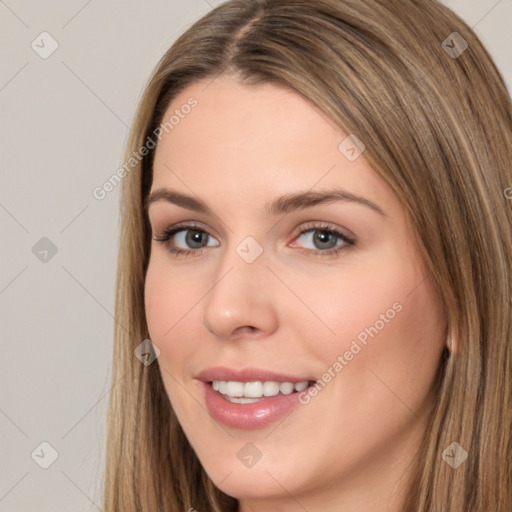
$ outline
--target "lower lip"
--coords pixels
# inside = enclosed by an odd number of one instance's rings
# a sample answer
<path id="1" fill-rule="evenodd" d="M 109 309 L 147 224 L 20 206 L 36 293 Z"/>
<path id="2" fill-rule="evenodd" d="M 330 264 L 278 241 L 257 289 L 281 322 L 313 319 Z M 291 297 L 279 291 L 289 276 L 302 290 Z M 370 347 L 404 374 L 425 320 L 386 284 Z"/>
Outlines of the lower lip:
<path id="1" fill-rule="evenodd" d="M 203 383 L 205 390 L 205 402 L 211 416 L 216 420 L 225 426 L 243 429 L 254 429 L 266 427 L 278 421 L 290 413 L 296 407 L 300 404 L 298 397 L 299 393 L 292 393 L 288 395 L 284 395 L 280 394 L 273 397 L 266 398 L 259 402 L 244 404 L 232 403 L 222 397 L 221 394 L 214 390 L 210 383 Z"/>

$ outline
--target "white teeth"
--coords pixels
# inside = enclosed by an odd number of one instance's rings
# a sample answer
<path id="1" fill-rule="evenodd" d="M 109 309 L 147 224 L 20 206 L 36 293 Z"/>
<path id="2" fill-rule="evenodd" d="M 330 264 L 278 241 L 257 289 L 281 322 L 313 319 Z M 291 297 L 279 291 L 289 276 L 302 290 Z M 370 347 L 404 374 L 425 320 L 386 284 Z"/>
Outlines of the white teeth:
<path id="1" fill-rule="evenodd" d="M 233 397 L 226 395 L 225 398 L 229 401 L 233 403 L 237 403 L 244 404 L 259 402 L 260 400 L 259 398 L 255 398 L 237 397 Z"/>
<path id="2" fill-rule="evenodd" d="M 288 395 L 295 391 L 299 392 L 307 388 L 309 383 L 308 381 L 304 381 L 296 383 L 288 382 L 266 381 L 257 381 L 245 382 L 213 380 L 212 385 L 213 389 L 224 395 L 228 398 L 236 398 L 236 400 L 229 400 L 235 403 L 252 403 L 258 401 L 259 398 L 276 396 L 280 393 L 286 395 Z"/>
<path id="3" fill-rule="evenodd" d="M 263 383 L 263 395 L 268 397 L 277 395 L 279 392 L 279 382 L 272 381 L 268 381 Z"/>
<path id="4" fill-rule="evenodd" d="M 287 395 L 292 393 L 294 389 L 294 384 L 290 382 L 282 382 L 284 383 L 280 383 L 279 387 L 281 393 Z"/>
<path id="5" fill-rule="evenodd" d="M 304 382 L 296 383 L 295 386 L 295 390 L 298 392 L 302 391 L 308 387 L 308 382 L 306 381 Z"/>
<path id="6" fill-rule="evenodd" d="M 217 381 L 218 388 L 218 392 L 222 394 L 227 394 L 227 382 L 225 381 Z"/>
<path id="7" fill-rule="evenodd" d="M 241 382 L 229 381 L 227 383 L 226 389 L 226 393 L 228 396 L 239 397 L 244 396 L 244 383 Z"/>
<path id="8" fill-rule="evenodd" d="M 263 393 L 263 385 L 261 382 L 257 381 L 255 382 L 247 382 L 244 387 L 244 396 L 246 397 L 257 398 L 262 397 Z"/>

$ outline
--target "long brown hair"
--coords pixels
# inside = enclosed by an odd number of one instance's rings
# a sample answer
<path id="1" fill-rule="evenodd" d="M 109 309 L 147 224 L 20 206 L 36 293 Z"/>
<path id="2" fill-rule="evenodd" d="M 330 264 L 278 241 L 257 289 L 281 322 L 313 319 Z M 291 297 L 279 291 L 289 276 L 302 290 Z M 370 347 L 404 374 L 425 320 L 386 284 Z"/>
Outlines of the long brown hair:
<path id="1" fill-rule="evenodd" d="M 435 0 L 231 0 L 215 9 L 191 26 L 164 55 L 149 81 L 135 118 L 127 151 L 128 157 L 148 145 L 173 98 L 195 81 L 232 73 L 248 84 L 273 83 L 289 87 L 327 114 L 345 133 L 354 134 L 366 145 L 365 157 L 400 197 L 445 306 L 452 351 L 440 364 L 435 407 L 417 458 L 413 481 L 403 510 L 409 512 L 510 512 L 512 508 L 512 370 L 512 199 L 512 131 L 512 106 L 502 76 L 476 35 L 457 15 Z M 152 149 L 123 178 L 121 210 L 122 221 L 117 283 L 113 385 L 109 413 L 104 512 L 167 511 L 236 511 L 239 503 L 216 488 L 202 468 L 172 411 L 157 364 L 145 365 L 134 356 L 134 349 L 149 336 L 144 313 L 144 280 L 150 252 L 150 228 L 142 205 L 152 183 Z M 441 455 L 455 441 L 468 452 L 467 460 L 455 470 Z"/>

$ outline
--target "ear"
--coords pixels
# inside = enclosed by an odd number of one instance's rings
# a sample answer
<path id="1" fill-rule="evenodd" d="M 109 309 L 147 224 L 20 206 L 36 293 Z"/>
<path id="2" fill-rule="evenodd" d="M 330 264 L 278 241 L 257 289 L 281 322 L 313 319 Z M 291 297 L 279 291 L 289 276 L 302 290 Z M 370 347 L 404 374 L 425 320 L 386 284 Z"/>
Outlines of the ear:
<path id="1" fill-rule="evenodd" d="M 453 339 L 451 335 L 450 334 L 447 338 L 446 342 L 447 348 L 450 353 L 450 354 L 454 352 L 455 347 L 454 346 Z"/>

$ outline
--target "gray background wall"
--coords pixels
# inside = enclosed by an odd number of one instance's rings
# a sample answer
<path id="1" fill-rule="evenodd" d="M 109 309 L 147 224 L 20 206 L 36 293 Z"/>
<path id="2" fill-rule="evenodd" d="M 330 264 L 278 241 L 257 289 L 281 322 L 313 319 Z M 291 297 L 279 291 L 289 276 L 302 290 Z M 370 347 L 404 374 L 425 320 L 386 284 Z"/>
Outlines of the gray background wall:
<path id="1" fill-rule="evenodd" d="M 0 0 L 0 227 L 2 235 L 0 259 L 0 512 L 36 511 L 41 512 L 101 510 L 106 414 L 110 387 L 118 220 L 119 186 L 100 201 L 91 193 L 120 167 L 129 126 L 144 85 L 155 64 L 180 33 L 221 1 L 195 0 L 108 1 L 92 0 L 52 1 Z M 512 0 L 454 0 L 445 1 L 473 27 L 487 45 L 512 89 L 512 32 Z"/>

